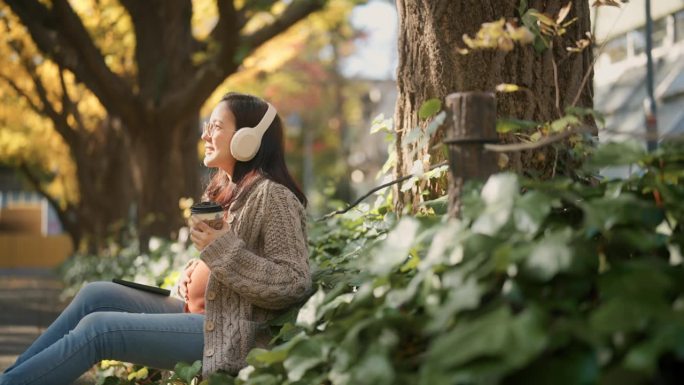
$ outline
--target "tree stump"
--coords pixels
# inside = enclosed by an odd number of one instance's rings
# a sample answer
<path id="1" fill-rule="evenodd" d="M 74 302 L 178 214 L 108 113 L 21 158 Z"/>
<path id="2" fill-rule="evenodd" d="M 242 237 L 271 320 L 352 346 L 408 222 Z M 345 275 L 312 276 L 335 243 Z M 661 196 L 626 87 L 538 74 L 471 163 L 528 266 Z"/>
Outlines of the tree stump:
<path id="1" fill-rule="evenodd" d="M 459 217 L 461 209 L 461 202 L 460 198 L 465 182 L 471 180 L 483 180 L 487 178 L 498 170 L 496 153 L 484 151 L 484 144 L 498 142 L 498 136 L 496 130 L 496 103 L 493 93 L 483 92 L 460 92 L 451 94 L 446 97 L 446 104 L 449 114 L 447 132 L 447 137 L 444 141 L 448 146 L 450 172 L 449 177 L 449 216 L 453 218 Z"/>

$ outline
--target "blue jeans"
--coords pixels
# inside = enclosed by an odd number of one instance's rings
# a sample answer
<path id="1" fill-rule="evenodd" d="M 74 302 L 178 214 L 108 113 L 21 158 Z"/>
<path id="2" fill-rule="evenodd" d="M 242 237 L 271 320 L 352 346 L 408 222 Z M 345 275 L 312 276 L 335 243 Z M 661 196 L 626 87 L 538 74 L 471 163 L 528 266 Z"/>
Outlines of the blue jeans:
<path id="1" fill-rule="evenodd" d="M 0 385 L 69 385 L 101 359 L 111 359 L 135 363 L 157 368 L 170 369 L 179 361 L 192 362 L 202 359 L 204 315 L 183 313 L 183 302 L 175 298 L 157 295 L 109 282 L 94 282 L 83 287 L 71 303 L 34 343 L 0 376 Z"/>

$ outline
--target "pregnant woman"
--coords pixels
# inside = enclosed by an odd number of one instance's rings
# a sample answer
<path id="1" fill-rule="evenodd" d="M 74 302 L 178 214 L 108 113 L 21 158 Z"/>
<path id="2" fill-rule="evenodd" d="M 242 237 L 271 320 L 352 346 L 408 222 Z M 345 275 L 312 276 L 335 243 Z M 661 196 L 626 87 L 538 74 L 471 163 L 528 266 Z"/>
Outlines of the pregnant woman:
<path id="1" fill-rule="evenodd" d="M 250 95 L 230 93 L 225 96 L 214 109 L 202 135 L 205 146 L 204 165 L 217 170 L 205 191 L 203 198 L 220 203 L 226 212 L 222 229 L 216 230 L 201 221 L 191 221 L 191 240 L 201 252 L 199 259 L 188 266 L 182 286 L 188 301 L 165 297 L 109 282 L 88 283 L 53 323 L 0 377 L 0 385 L 68 385 L 101 359 L 113 359 L 171 370 L 177 362 L 203 360 L 203 376 L 219 371 L 235 374 L 244 366 L 247 353 L 254 347 L 265 347 L 270 339 L 267 322 L 307 297 L 311 287 L 306 236 L 305 197 L 288 172 L 284 157 L 282 124 L 273 105 Z"/>

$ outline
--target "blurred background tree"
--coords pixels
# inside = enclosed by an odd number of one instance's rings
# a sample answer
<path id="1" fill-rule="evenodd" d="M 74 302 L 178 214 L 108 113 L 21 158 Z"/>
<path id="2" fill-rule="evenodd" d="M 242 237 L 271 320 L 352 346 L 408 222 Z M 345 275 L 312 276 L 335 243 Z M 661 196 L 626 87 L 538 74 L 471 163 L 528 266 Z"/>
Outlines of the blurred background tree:
<path id="1" fill-rule="evenodd" d="M 248 1 L 162 1 L 142 4 L 126 1 L 0 1 L 3 26 L 1 86 L 7 105 L 3 115 L 3 143 L 17 148 L 17 137 L 23 138 L 23 163 L 4 151 L 2 162 L 19 166 L 33 186 L 50 200 L 75 243 L 86 241 L 84 246 L 93 251 L 113 237 L 121 238 L 122 227 L 133 214 L 144 248 L 151 235 L 169 237 L 183 224 L 177 208 L 181 197 L 198 197 L 201 187 L 201 145 L 198 154 L 199 116 L 207 115 L 220 96 L 228 90 L 251 92 L 273 100 L 290 124 L 286 145 L 297 165 L 294 169 L 308 190 L 329 191 L 337 198 L 348 201 L 351 196 L 348 167 L 350 122 L 360 125 L 361 95 L 368 87 L 350 85 L 340 72 L 340 60 L 353 50 L 353 39 L 360 34 L 349 26 L 348 15 L 358 0 Z M 61 169 L 32 155 L 49 147 L 52 164 L 52 148 L 62 147 Z M 60 137 L 58 145 L 40 146 L 39 133 L 51 132 L 40 139 Z M 326 173 L 333 182 L 313 182 L 314 162 L 317 174 Z M 58 188 L 71 194 L 49 192 Z M 297 23 L 308 17 L 307 23 Z"/>
<path id="2" fill-rule="evenodd" d="M 64 229 L 69 234 L 74 245 L 82 244 L 91 253 L 103 247 L 110 236 L 122 236 L 130 206 L 133 200 L 129 147 L 119 120 L 110 118 L 95 96 L 75 80 L 73 74 L 54 62 L 44 59 L 17 18 L 7 10 L 7 6 L 3 4 L 2 30 L 5 44 L 0 45 L 0 82 L 5 82 L 6 102 L 0 116 L 8 134 L 0 143 L 7 147 L 4 161 L 14 165 L 38 192 L 45 196 L 57 214 Z M 111 22 L 106 14 L 97 14 L 98 18 L 106 24 Z M 126 34 L 122 29 L 114 29 L 113 34 Z M 113 38 L 109 45 L 116 41 L 126 41 Z"/>
<path id="3" fill-rule="evenodd" d="M 9 0 L 4 2 L 25 26 L 39 51 L 59 67 L 70 72 L 94 94 L 107 112 L 108 119 L 117 122 L 130 144 L 133 183 L 137 206 L 137 223 L 143 246 L 151 235 L 167 237 L 183 223 L 177 205 L 181 197 L 199 195 L 197 144 L 199 112 L 206 100 L 227 77 L 238 70 L 244 59 L 269 40 L 324 6 L 324 0 L 238 2 L 218 1 L 209 7 L 186 0 L 141 2 L 133 1 L 76 1 L 56 0 L 48 4 L 36 0 L 24 1 Z"/>

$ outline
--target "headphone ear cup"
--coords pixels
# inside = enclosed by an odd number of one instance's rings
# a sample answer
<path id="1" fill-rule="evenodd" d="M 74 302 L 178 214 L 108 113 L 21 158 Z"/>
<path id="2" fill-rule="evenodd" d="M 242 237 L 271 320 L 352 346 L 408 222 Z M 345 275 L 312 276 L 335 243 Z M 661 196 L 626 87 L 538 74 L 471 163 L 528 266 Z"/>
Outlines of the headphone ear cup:
<path id="1" fill-rule="evenodd" d="M 236 131 L 231 140 L 230 149 L 232 155 L 236 160 L 245 162 L 251 160 L 259 150 L 261 139 L 256 136 L 251 127 L 247 127 Z"/>

